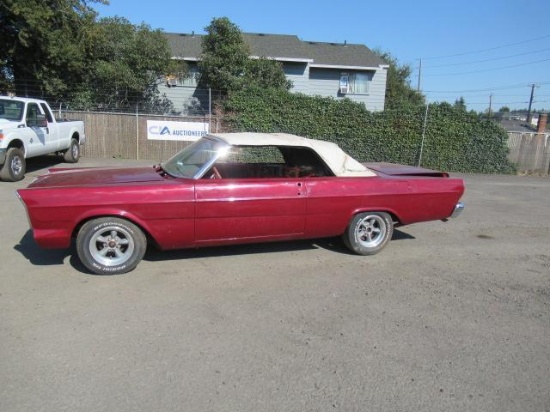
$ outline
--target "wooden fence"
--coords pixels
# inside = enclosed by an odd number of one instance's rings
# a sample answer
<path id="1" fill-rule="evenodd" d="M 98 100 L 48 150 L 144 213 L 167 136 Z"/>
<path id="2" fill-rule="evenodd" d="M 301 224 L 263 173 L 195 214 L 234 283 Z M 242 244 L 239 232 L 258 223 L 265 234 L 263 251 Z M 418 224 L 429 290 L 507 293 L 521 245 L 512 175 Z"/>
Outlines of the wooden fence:
<path id="1" fill-rule="evenodd" d="M 515 132 L 508 132 L 508 146 L 510 151 L 508 157 L 511 162 L 515 164 L 519 173 L 543 175 L 550 175 L 550 133 L 537 133 Z"/>
<path id="2" fill-rule="evenodd" d="M 87 141 L 82 148 L 82 156 L 95 158 L 149 159 L 155 161 L 164 161 L 190 143 L 186 141 L 154 140 L 148 139 L 147 128 L 147 120 L 209 123 L 209 131 L 214 132 L 222 132 L 220 117 L 216 116 L 184 117 L 158 116 L 135 114 L 107 113 L 97 112 L 64 112 L 63 117 L 72 120 L 80 120 L 84 122 Z"/>

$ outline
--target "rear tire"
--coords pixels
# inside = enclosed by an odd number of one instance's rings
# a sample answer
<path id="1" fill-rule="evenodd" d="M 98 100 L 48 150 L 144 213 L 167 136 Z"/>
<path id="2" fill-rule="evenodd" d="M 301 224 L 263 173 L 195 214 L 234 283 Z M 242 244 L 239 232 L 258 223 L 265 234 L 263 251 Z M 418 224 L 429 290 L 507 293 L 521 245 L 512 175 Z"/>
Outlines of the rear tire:
<path id="1" fill-rule="evenodd" d="M 26 171 L 26 163 L 24 153 L 21 149 L 14 147 L 8 149 L 6 156 L 5 162 L 2 167 L 0 171 L 0 179 L 4 181 L 12 182 L 19 181 L 23 179 Z"/>
<path id="2" fill-rule="evenodd" d="M 353 252 L 360 255 L 373 255 L 379 252 L 384 248 L 391 238 L 393 234 L 393 222 L 391 217 L 388 213 L 382 212 L 366 212 L 355 215 L 351 220 L 343 236 L 343 240 L 346 246 Z"/>
<path id="3" fill-rule="evenodd" d="M 145 253 L 147 245 L 146 237 L 141 229 L 127 220 L 111 217 L 96 219 L 86 222 L 78 232 L 76 243 L 77 253 L 81 261 L 87 269 L 99 275 L 112 275 L 126 273 L 134 269 L 142 259 Z"/>
<path id="4" fill-rule="evenodd" d="M 69 148 L 64 152 L 64 161 L 68 163 L 77 163 L 80 157 L 80 148 L 78 140 L 73 138 L 71 141 Z"/>

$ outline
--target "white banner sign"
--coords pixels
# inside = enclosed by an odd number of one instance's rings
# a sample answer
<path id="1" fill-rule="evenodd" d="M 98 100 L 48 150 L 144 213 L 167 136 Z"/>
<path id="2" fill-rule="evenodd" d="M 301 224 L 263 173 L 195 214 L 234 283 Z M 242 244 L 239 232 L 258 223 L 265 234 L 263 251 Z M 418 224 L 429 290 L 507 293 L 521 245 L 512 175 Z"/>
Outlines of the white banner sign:
<path id="1" fill-rule="evenodd" d="M 161 140 L 184 141 L 195 141 L 209 132 L 209 124 L 201 122 L 185 122 L 165 121 L 147 120 L 147 138 L 151 140 Z"/>

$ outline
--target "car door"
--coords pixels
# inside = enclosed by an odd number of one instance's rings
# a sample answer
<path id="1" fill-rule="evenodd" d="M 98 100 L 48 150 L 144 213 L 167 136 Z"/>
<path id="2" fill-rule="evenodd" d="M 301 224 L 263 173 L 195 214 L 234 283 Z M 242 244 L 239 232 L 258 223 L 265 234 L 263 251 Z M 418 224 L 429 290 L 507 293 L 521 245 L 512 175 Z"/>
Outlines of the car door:
<path id="1" fill-rule="evenodd" d="M 289 239 L 302 237 L 305 229 L 306 195 L 303 180 L 296 178 L 279 178 L 204 179 L 196 181 L 195 190 L 195 231 L 197 244 L 215 244 L 247 242 L 255 240 L 260 241 Z"/>
<path id="2" fill-rule="evenodd" d="M 47 141 L 46 145 L 50 153 L 51 152 L 56 151 L 61 148 L 60 139 L 61 139 L 58 122 L 56 122 L 53 114 L 50 110 L 46 103 L 41 103 L 41 107 L 46 117 L 48 125 L 48 130 Z"/>
<path id="3" fill-rule="evenodd" d="M 26 126 L 25 132 L 27 136 L 27 152 L 26 156 L 29 157 L 50 153 L 48 146 L 49 140 L 48 136 L 49 132 L 48 127 L 41 127 L 38 117 L 42 113 L 37 103 L 32 102 L 27 104 L 27 110 L 25 116 L 25 122 Z"/>

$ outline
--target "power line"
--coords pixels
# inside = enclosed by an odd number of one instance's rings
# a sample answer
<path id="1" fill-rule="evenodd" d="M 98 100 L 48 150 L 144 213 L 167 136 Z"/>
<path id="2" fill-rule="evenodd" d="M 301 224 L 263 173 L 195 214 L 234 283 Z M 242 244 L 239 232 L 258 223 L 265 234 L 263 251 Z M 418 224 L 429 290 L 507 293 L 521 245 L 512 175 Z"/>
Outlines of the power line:
<path id="1" fill-rule="evenodd" d="M 493 106 L 503 106 L 515 104 L 528 104 L 528 102 L 526 101 L 505 102 L 496 102 L 494 101 L 492 102 Z M 478 105 L 486 106 L 489 104 L 486 102 L 467 102 L 468 107 L 469 106 L 472 105 L 480 106 Z"/>
<path id="2" fill-rule="evenodd" d="M 457 63 L 441 65 L 429 66 L 425 68 L 431 69 L 434 68 L 449 67 L 467 65 L 472 64 L 483 63 L 493 61 L 501 60 L 523 56 L 531 54 L 540 53 L 550 50 L 550 48 L 547 48 L 513 55 L 506 56 L 487 59 L 468 62 L 461 63 Z"/>
<path id="3" fill-rule="evenodd" d="M 479 70 L 473 71 L 456 73 L 436 74 L 427 74 L 429 75 L 424 74 L 424 76 L 431 77 L 453 76 L 470 74 L 474 74 L 493 71 L 506 69 L 524 66 L 541 63 L 543 62 L 550 61 L 550 58 L 545 59 L 533 62 L 523 63 L 514 65 L 497 67 L 495 68 Z"/>
<path id="4" fill-rule="evenodd" d="M 479 89 L 461 90 L 448 90 L 444 91 L 432 90 L 422 91 L 425 93 L 455 93 L 478 92 L 491 92 L 495 90 L 505 90 L 519 88 L 529 87 L 533 83 L 522 83 L 520 84 L 516 84 L 504 86 L 495 87 Z M 550 84 L 550 81 L 545 81 L 541 82 L 535 82 L 538 86 L 543 85 Z"/>
<path id="5" fill-rule="evenodd" d="M 514 46 L 531 42 L 548 38 L 550 37 L 550 35 L 547 35 L 527 40 L 523 41 L 504 45 L 475 51 L 456 54 L 450 55 L 438 56 L 423 58 L 423 60 L 427 60 L 442 59 L 446 58 L 463 56 L 468 55 L 480 53 L 504 48 Z"/>

